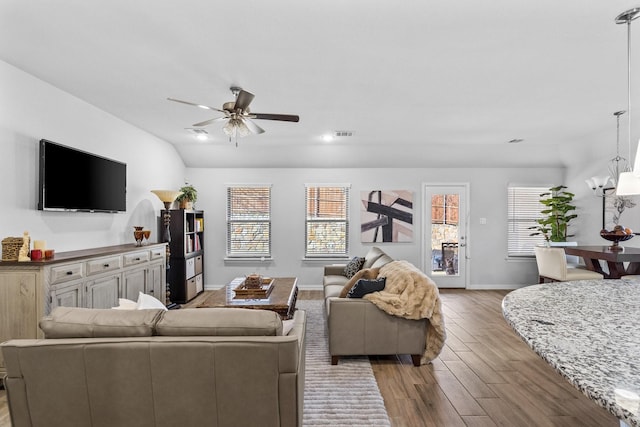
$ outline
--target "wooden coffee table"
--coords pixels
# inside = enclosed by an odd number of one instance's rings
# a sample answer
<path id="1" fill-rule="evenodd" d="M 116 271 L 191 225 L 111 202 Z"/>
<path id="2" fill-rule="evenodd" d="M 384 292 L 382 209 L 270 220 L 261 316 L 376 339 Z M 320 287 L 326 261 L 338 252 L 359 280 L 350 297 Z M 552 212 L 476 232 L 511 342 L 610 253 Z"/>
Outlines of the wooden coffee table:
<path id="1" fill-rule="evenodd" d="M 242 278 L 234 279 L 231 283 L 220 289 L 212 291 L 205 291 L 190 303 L 182 306 L 186 308 L 218 307 L 237 308 L 262 309 L 275 311 L 284 319 L 288 319 L 292 317 L 294 313 L 298 290 L 297 285 L 297 278 L 293 277 L 285 277 L 281 278 L 274 278 L 273 287 L 267 298 L 261 299 L 249 299 L 236 298 L 233 290 L 242 282 Z"/>

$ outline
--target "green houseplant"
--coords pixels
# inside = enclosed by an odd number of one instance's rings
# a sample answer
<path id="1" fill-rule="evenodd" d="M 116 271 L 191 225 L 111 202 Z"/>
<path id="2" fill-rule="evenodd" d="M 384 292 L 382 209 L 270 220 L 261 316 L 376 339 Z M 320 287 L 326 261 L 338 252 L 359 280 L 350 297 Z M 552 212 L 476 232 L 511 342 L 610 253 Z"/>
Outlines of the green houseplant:
<path id="1" fill-rule="evenodd" d="M 179 202 L 181 208 L 191 209 L 193 208 L 193 204 L 197 199 L 197 190 L 191 185 L 185 182 L 185 185 L 178 190 L 182 193 L 176 197 L 176 201 Z"/>
<path id="2" fill-rule="evenodd" d="M 544 216 L 535 221 L 539 224 L 528 228 L 538 230 L 530 235 L 533 236 L 542 234 L 547 242 L 566 242 L 568 237 L 572 237 L 574 234 L 568 234 L 568 228 L 570 221 L 576 218 L 577 214 L 573 213 L 577 207 L 572 204 L 574 194 L 565 190 L 566 186 L 561 185 L 550 188 L 547 192 L 540 194 L 540 203 L 545 206 L 541 212 Z"/>

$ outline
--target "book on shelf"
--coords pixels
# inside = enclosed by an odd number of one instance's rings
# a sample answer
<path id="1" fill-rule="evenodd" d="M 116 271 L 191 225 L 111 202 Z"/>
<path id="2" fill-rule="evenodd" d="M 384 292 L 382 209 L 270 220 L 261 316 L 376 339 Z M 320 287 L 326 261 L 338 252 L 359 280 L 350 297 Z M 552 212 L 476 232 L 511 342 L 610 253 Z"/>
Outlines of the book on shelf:
<path id="1" fill-rule="evenodd" d="M 194 227 L 195 225 L 195 230 L 196 232 L 200 232 L 204 230 L 204 219 L 202 218 L 195 218 Z"/>

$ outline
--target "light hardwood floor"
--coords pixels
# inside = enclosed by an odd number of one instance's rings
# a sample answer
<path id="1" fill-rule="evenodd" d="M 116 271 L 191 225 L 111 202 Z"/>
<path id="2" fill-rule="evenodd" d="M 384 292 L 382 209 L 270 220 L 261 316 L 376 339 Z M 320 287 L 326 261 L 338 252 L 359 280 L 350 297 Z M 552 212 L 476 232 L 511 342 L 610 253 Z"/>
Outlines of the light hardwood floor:
<path id="1" fill-rule="evenodd" d="M 507 291 L 440 290 L 448 337 L 444 351 L 432 364 L 414 368 L 408 356 L 392 357 L 371 357 L 371 363 L 393 427 L 510 426 L 616 427 L 620 424 L 616 418 L 581 394 L 531 350 L 512 330 L 502 318 L 501 301 Z M 0 390 L 0 427 L 10 426 L 5 390 Z M 300 291 L 299 299 L 321 298 L 320 292 Z"/>

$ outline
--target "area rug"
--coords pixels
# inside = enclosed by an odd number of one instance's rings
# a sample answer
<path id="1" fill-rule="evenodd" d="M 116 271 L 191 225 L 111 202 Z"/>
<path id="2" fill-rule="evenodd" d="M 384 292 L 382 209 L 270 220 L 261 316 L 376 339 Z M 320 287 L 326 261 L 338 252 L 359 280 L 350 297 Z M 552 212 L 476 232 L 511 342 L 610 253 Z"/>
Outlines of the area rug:
<path id="1" fill-rule="evenodd" d="M 306 361 L 303 426 L 391 426 L 390 422 L 370 364 L 367 357 L 355 357 L 341 358 L 338 365 L 331 365 L 324 317 L 321 300 L 298 300 L 295 308 L 307 311 L 306 344 Z"/>

